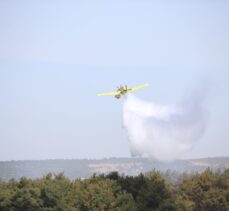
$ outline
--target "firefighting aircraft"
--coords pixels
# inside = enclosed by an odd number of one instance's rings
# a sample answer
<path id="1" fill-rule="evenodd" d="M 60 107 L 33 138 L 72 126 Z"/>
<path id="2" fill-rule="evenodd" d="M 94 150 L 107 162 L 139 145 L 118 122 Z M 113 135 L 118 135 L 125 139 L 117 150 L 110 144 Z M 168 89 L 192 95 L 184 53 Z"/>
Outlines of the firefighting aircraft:
<path id="1" fill-rule="evenodd" d="M 110 96 L 114 95 L 115 97 L 115 98 L 119 99 L 121 96 L 126 94 L 126 93 L 134 91 L 139 89 L 142 88 L 149 86 L 149 84 L 141 84 L 143 85 L 136 86 L 132 88 L 127 88 L 126 84 L 125 86 L 120 85 L 122 86 L 118 87 L 117 91 L 104 93 L 100 94 L 97 94 L 97 96 Z"/>

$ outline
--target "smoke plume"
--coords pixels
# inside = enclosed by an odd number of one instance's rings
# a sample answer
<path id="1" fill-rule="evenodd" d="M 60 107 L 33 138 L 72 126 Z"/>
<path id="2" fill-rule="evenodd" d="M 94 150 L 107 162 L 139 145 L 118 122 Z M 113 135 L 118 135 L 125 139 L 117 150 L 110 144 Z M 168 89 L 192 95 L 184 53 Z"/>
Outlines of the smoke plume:
<path id="1" fill-rule="evenodd" d="M 206 127 L 207 119 L 207 113 L 203 106 L 203 96 L 194 94 L 178 105 L 158 105 L 152 102 L 146 102 L 137 98 L 131 94 L 128 94 L 125 99 L 123 109 L 123 125 L 127 131 L 130 144 L 131 156 L 141 156 L 152 157 L 162 161 L 170 161 L 176 159 L 190 149 L 203 134 Z"/>

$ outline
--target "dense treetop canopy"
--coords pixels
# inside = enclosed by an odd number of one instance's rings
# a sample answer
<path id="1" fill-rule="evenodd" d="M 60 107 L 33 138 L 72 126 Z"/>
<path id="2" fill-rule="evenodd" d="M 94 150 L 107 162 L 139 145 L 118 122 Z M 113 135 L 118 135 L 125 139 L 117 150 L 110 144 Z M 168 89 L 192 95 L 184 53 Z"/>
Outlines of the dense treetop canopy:
<path id="1" fill-rule="evenodd" d="M 94 175 L 87 179 L 80 179 L 70 180 L 62 173 L 55 175 L 50 173 L 42 178 L 33 180 L 23 177 L 19 180 L 11 180 L 7 182 L 0 182 L 0 211 L 16 211 L 20 210 L 27 211 L 76 211 L 80 210 L 85 211 L 89 210 L 98 211 L 104 210 L 133 211 L 144 211 L 153 210 L 158 211 L 162 210 L 175 211 L 187 211 L 191 210 L 196 211 L 225 211 L 229 210 L 229 169 L 219 172 L 214 172 L 209 169 L 200 174 L 183 174 L 177 181 L 171 180 L 173 175 L 168 173 L 163 175 L 159 172 L 154 170 L 144 175 L 140 174 L 137 176 L 129 176 L 119 175 L 116 171 L 106 175 Z"/>

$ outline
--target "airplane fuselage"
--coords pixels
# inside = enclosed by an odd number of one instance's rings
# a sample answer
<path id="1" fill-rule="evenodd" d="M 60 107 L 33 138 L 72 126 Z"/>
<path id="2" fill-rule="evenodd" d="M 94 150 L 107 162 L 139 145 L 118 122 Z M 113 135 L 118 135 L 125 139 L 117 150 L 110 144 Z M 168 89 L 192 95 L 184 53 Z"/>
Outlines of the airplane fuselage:
<path id="1" fill-rule="evenodd" d="M 121 96 L 121 95 L 125 95 L 127 92 L 131 90 L 132 89 L 128 89 L 127 86 L 120 86 L 120 89 L 119 87 L 117 91 L 121 93 L 116 95 L 115 94 L 115 98 L 119 99 Z"/>

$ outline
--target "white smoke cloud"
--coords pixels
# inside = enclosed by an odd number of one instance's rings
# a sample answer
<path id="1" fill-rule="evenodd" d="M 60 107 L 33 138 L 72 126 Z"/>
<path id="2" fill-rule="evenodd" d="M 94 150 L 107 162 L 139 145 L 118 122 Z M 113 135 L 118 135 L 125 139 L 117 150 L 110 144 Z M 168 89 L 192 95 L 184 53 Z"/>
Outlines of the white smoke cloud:
<path id="1" fill-rule="evenodd" d="M 162 161 L 170 161 L 176 159 L 190 149 L 203 134 L 206 127 L 207 119 L 207 113 L 202 104 L 203 96 L 197 95 L 193 95 L 178 105 L 158 105 L 152 102 L 146 102 L 137 98 L 131 94 L 128 94 L 124 102 L 123 111 L 123 125 L 127 131 L 130 144 L 131 156 L 143 156 L 152 157 Z"/>

